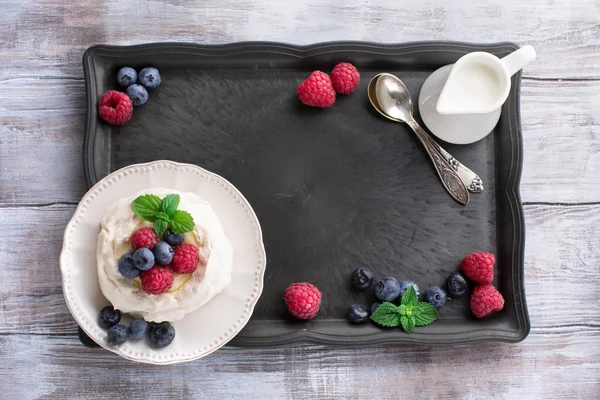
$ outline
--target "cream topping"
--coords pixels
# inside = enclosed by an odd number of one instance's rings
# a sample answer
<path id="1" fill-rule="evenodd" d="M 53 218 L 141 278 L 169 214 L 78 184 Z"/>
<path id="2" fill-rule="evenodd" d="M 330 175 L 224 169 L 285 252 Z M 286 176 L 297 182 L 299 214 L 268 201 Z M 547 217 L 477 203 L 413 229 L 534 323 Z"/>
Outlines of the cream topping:
<path id="1" fill-rule="evenodd" d="M 169 189 L 157 188 L 145 191 L 129 198 L 123 198 L 109 208 L 102 219 L 97 248 L 97 266 L 100 287 L 104 295 L 117 310 L 150 321 L 172 321 L 181 319 L 184 315 L 197 309 L 206 303 L 223 290 L 230 283 L 233 260 L 233 249 L 224 232 L 218 217 L 213 210 L 210 204 L 193 193 L 182 193 Z M 198 268 L 191 274 L 175 274 L 175 279 L 171 288 L 167 293 L 156 295 L 147 293 L 142 289 L 139 278 L 129 279 L 122 276 L 118 269 L 118 260 L 123 254 L 134 251 L 128 241 L 133 232 L 143 227 L 153 227 L 152 223 L 143 220 L 133 213 L 131 206 L 133 200 L 143 194 L 153 194 L 162 198 L 171 192 L 181 195 L 179 208 L 190 213 L 194 219 L 195 227 L 193 231 L 185 234 L 185 243 L 192 243 L 199 248 L 201 257 Z"/>

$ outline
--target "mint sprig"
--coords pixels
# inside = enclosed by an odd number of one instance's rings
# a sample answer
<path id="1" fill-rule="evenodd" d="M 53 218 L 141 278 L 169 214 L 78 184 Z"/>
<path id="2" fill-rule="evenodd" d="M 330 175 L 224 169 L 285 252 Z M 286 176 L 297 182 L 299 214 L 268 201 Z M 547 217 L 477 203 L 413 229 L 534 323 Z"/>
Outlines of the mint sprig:
<path id="1" fill-rule="evenodd" d="M 413 285 L 411 284 L 408 289 L 406 289 L 402 296 L 401 301 L 401 305 L 409 306 L 410 305 L 414 305 L 419 302 L 418 301 L 418 297 L 415 290 Z"/>
<path id="2" fill-rule="evenodd" d="M 162 236 L 163 234 L 166 230 L 169 224 L 167 220 L 161 219 L 156 219 L 154 222 L 154 228 L 156 233 L 158 237 Z"/>
<path id="3" fill-rule="evenodd" d="M 400 321 L 401 315 L 398 311 L 396 306 L 390 302 L 385 302 L 380 305 L 370 318 L 382 326 L 389 327 L 395 327 L 400 325 Z"/>
<path id="4" fill-rule="evenodd" d="M 413 316 L 407 316 L 403 315 L 402 317 L 401 315 L 401 324 L 403 329 L 409 334 L 410 334 L 415 326 L 415 317 Z"/>
<path id="5" fill-rule="evenodd" d="M 153 222 L 155 221 L 157 212 L 158 212 L 161 204 L 161 199 L 155 195 L 147 194 L 137 197 L 132 203 L 132 208 L 135 214 L 141 218 L 148 221 Z"/>
<path id="6" fill-rule="evenodd" d="M 160 206 L 160 210 L 170 216 L 174 214 L 178 207 L 180 202 L 180 196 L 176 194 L 169 194 L 162 199 Z"/>
<path id="7" fill-rule="evenodd" d="M 373 314 L 370 318 L 380 325 L 387 327 L 392 327 L 401 326 L 409 335 L 416 326 L 425 326 L 430 324 L 436 320 L 439 316 L 437 310 L 429 302 L 419 302 L 416 292 L 412 284 L 405 292 L 402 297 L 400 306 L 397 306 L 390 302 L 384 302 Z"/>
<path id="8" fill-rule="evenodd" d="M 154 223 L 154 228 L 157 236 L 162 236 L 165 231 L 169 226 L 175 234 L 182 234 L 186 232 L 192 231 L 195 225 L 193 218 L 188 212 L 177 209 L 180 202 L 180 196 L 177 194 L 171 194 L 167 195 L 161 200 L 158 196 L 148 194 L 137 197 L 132 203 L 132 209 L 135 214 L 144 220 Z"/>
<path id="9" fill-rule="evenodd" d="M 425 326 L 430 324 L 436 320 L 439 316 L 438 312 L 432 304 L 425 302 L 418 302 L 415 306 L 414 312 L 415 322 L 415 326 Z"/>

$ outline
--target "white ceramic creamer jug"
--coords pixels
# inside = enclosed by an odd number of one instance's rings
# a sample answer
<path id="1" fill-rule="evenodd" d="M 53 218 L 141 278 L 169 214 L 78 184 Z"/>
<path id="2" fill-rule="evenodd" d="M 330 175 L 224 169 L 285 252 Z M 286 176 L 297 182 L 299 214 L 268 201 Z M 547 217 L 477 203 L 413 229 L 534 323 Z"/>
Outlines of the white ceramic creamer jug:
<path id="1" fill-rule="evenodd" d="M 466 114 L 487 114 L 499 109 L 506 100 L 509 94 L 511 85 L 511 76 L 524 67 L 536 57 L 536 53 L 532 46 L 527 45 L 500 59 L 494 55 L 484 52 L 474 52 L 461 57 L 453 66 L 440 94 L 436 108 L 437 112 L 443 115 Z"/>

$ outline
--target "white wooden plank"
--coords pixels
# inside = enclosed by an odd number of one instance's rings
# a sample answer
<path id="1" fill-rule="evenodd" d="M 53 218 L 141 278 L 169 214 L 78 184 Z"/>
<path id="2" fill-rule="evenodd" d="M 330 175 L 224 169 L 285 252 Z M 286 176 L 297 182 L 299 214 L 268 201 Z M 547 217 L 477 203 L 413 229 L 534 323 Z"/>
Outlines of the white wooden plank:
<path id="1" fill-rule="evenodd" d="M 600 82 L 555 82 L 525 81 L 522 86 L 521 99 L 521 116 L 524 146 L 524 165 L 521 183 L 522 200 L 526 202 L 554 202 L 559 203 L 596 202 L 600 201 Z"/>
<path id="2" fill-rule="evenodd" d="M 86 191 L 83 173 L 83 159 L 82 153 L 85 118 L 85 89 L 82 80 L 40 80 L 27 78 L 0 82 L 0 203 L 17 204 L 34 204 L 60 202 L 77 202 Z"/>
<path id="3" fill-rule="evenodd" d="M 307 0 L 284 3 L 279 0 L 153 1 L 109 0 L 91 1 L 4 0 L 0 12 L 0 226 L 8 239 L 0 241 L 2 285 L 0 289 L 0 358 L 6 362 L 0 373 L 2 398 L 92 398 L 101 395 L 113 398 L 336 398 L 355 399 L 374 398 L 568 398 L 597 399 L 600 391 L 600 309 L 592 304 L 599 296 L 598 205 L 561 206 L 527 205 L 526 287 L 533 332 L 523 343 L 449 347 L 387 346 L 345 349 L 316 346 L 297 346 L 275 349 L 224 349 L 203 360 L 167 368 L 133 364 L 102 350 L 89 350 L 79 345 L 72 320 L 62 298 L 58 261 L 63 229 L 85 188 L 80 164 L 84 118 L 84 90 L 80 57 L 88 46 L 99 43 L 132 44 L 165 40 L 206 43 L 221 43 L 244 40 L 270 40 L 304 44 L 332 40 L 358 40 L 401 42 L 416 40 L 511 41 L 535 46 L 539 58 L 524 70 L 522 101 L 525 160 L 521 196 L 525 202 L 571 203 L 600 202 L 599 118 L 600 94 L 600 3 L 596 0 L 547 1 L 494 0 L 476 3 L 470 0 L 403 2 L 391 0 Z"/>
<path id="4" fill-rule="evenodd" d="M 582 307 L 582 300 L 600 298 L 600 254 L 597 250 L 597 245 L 600 241 L 600 230 L 596 229 L 600 221 L 600 205 L 563 207 L 551 206 L 526 206 L 527 237 L 526 258 L 525 264 L 527 300 L 533 327 L 541 333 L 573 333 L 582 330 L 594 331 L 600 342 L 600 307 Z M 5 255 L 2 267 L 3 283 L 0 287 L 0 298 L 2 302 L 0 309 L 0 334 L 26 333 L 39 334 L 63 334 L 72 332 L 75 325 L 62 296 L 58 259 L 62 243 L 63 230 L 74 210 L 74 206 L 56 205 L 39 207 L 0 208 L 0 231 L 11 232 L 12 242 L 0 241 L 0 253 Z M 36 238 L 32 248 L 31 238 Z"/>
<path id="5" fill-rule="evenodd" d="M 540 57 L 526 69 L 526 76 L 549 78 L 600 78 L 600 4 L 595 0 L 549 1 L 494 0 L 475 3 L 471 0 L 402 2 L 395 0 L 349 0 L 342 2 L 334 0 L 304 0 L 284 3 L 280 0 L 159 1 L 145 2 L 131 2 L 119 0 L 46 2 L 33 0 L 4 0 L 0 24 L 6 32 L 1 40 L 6 44 L 0 48 L 0 80 L 21 76 L 61 76 L 82 77 L 81 56 L 87 47 L 95 43 L 130 44 L 160 41 L 175 41 L 209 43 L 221 43 L 249 40 L 269 40 L 305 44 L 333 40 L 362 40 L 380 42 L 399 42 L 429 40 L 450 40 L 482 42 L 514 41 L 535 46 Z"/>
<path id="6" fill-rule="evenodd" d="M 83 82 L 78 80 L 52 79 L 21 79 L 0 83 L 0 179 L 0 204 L 32 204 L 62 202 L 77 202 L 86 191 L 82 163 L 82 149 L 85 113 Z M 600 202 L 600 120 L 597 111 L 600 104 L 600 82 L 550 82 L 525 80 L 522 89 L 522 122 L 524 142 L 524 166 L 521 187 L 523 202 Z"/>
<path id="7" fill-rule="evenodd" d="M 300 345 L 281 348 L 247 349 L 224 348 L 206 358 L 188 363 L 162 367 L 132 363 L 102 349 L 88 349 L 79 345 L 76 336 L 0 335 L 0 355 L 7 367 L 0 372 L 0 382 L 4 399 L 71 398 L 85 399 L 97 397 L 123 399 L 135 398 L 283 399 L 396 399 L 400 398 L 437 399 L 597 399 L 600 373 L 600 343 L 596 334 L 581 332 L 566 334 L 533 334 L 523 343 L 515 345 L 493 343 L 469 346 L 465 345 L 448 347 L 398 346 L 346 348 Z"/>

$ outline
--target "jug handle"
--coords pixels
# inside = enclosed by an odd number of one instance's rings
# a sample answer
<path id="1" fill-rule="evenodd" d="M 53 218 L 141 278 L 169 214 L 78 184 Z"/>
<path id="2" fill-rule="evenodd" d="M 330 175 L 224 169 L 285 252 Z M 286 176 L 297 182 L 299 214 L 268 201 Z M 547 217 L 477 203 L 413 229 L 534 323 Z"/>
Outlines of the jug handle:
<path id="1" fill-rule="evenodd" d="M 508 72 L 510 77 L 523 68 L 534 59 L 536 58 L 536 53 L 533 47 L 529 45 L 526 45 L 517 50 L 501 59 L 501 61 L 505 66 Z"/>

